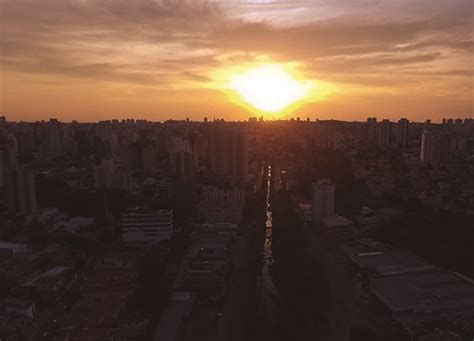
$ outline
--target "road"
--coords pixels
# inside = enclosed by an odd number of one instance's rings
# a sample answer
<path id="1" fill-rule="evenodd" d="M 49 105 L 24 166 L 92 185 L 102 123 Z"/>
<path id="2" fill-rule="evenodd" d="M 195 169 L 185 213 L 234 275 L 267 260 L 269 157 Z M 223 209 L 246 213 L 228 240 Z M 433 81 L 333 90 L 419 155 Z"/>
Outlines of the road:
<path id="1" fill-rule="evenodd" d="M 263 258 L 261 274 L 257 277 L 258 285 L 257 283 L 258 293 L 258 310 L 257 314 L 260 319 L 266 321 L 271 325 L 274 325 L 276 321 L 276 301 L 277 291 L 273 282 L 271 270 L 272 271 L 273 260 L 272 253 L 272 214 L 270 202 L 272 183 L 272 172 L 271 165 L 268 166 L 267 183 L 266 208 L 265 237 L 263 248 Z"/>

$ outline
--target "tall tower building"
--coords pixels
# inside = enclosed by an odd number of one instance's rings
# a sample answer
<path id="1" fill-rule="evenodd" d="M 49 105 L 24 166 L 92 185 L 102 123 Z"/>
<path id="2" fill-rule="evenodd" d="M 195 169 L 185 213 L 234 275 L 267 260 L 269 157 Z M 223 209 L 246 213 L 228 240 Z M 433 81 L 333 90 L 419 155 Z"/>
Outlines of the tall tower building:
<path id="1" fill-rule="evenodd" d="M 379 145 L 387 147 L 390 145 L 391 135 L 391 124 L 389 120 L 387 119 L 382 120 L 380 127 L 379 141 Z"/>
<path id="2" fill-rule="evenodd" d="M 233 184 L 245 184 L 248 180 L 248 133 L 245 128 L 237 127 L 231 127 L 219 126 L 214 128 L 210 135 L 210 155 L 209 155 L 211 170 L 214 174 L 231 177 Z"/>
<path id="3" fill-rule="evenodd" d="M 176 177 L 179 183 L 189 183 L 192 179 L 195 174 L 197 166 L 197 155 L 194 151 L 192 144 L 187 140 L 180 137 L 174 137 L 170 142 L 169 149 L 169 162 L 170 170 Z"/>
<path id="4" fill-rule="evenodd" d="M 7 169 L 5 173 L 5 181 L 7 196 L 9 210 L 13 212 L 28 213 L 32 213 L 37 210 L 36 195 L 34 177 L 34 172 L 30 170 L 25 170 L 23 166 L 15 166 Z"/>
<path id="5" fill-rule="evenodd" d="M 366 129 L 367 127 L 366 134 L 366 140 L 369 144 L 376 143 L 377 141 L 377 118 L 373 117 L 369 117 L 368 119 L 367 117 L 367 122 Z"/>
<path id="6" fill-rule="evenodd" d="M 422 134 L 421 142 L 420 159 L 423 162 L 428 163 L 433 161 L 433 133 L 429 130 L 424 130 Z"/>
<path id="7" fill-rule="evenodd" d="M 440 162 L 449 162 L 451 158 L 453 149 L 452 146 L 452 138 L 451 134 L 442 134 L 438 136 L 437 143 L 437 160 Z"/>
<path id="8" fill-rule="evenodd" d="M 196 166 L 197 162 L 196 158 L 196 154 L 192 153 L 188 151 L 177 151 L 170 154 L 170 165 L 171 171 L 175 174 L 177 178 L 180 183 L 189 183 L 195 174 Z"/>
<path id="9" fill-rule="evenodd" d="M 46 151 L 45 151 L 48 156 L 58 156 L 63 154 L 63 149 L 62 138 L 62 123 L 55 119 L 50 119 L 45 125 L 45 135 L 44 137 L 46 141 Z"/>
<path id="10" fill-rule="evenodd" d="M 114 164 L 112 159 L 102 159 L 100 165 L 94 165 L 94 185 L 96 189 L 101 189 L 108 190 L 112 188 L 113 184 Z"/>
<path id="11" fill-rule="evenodd" d="M 322 179 L 315 183 L 312 184 L 312 220 L 316 222 L 324 218 L 329 217 L 334 215 L 335 199 L 335 185 L 330 183 L 332 182 L 328 179 Z"/>
<path id="12" fill-rule="evenodd" d="M 4 151 L 0 149 L 0 187 L 4 187 L 5 185 L 5 173 L 6 169 L 5 160 L 5 155 Z"/>
<path id="13" fill-rule="evenodd" d="M 398 138 L 397 138 L 399 146 L 406 147 L 408 144 L 408 137 L 409 121 L 405 118 L 401 118 L 398 122 Z"/>

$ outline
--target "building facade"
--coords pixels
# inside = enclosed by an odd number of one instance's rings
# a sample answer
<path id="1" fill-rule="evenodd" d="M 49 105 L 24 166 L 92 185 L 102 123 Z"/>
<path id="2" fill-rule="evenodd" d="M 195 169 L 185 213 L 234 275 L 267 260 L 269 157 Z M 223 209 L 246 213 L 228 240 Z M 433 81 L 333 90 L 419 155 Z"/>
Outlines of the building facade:
<path id="1" fill-rule="evenodd" d="M 173 232 L 173 212 L 171 209 L 155 210 L 138 208 L 134 209 L 130 209 L 121 214 L 121 219 L 122 237 L 125 242 L 158 242 L 162 240 L 167 240 L 171 239 Z"/>
<path id="2" fill-rule="evenodd" d="M 321 179 L 316 183 L 312 183 L 312 220 L 316 222 L 324 218 L 334 216 L 335 198 L 335 185 L 330 183 L 332 182 L 328 179 Z"/>

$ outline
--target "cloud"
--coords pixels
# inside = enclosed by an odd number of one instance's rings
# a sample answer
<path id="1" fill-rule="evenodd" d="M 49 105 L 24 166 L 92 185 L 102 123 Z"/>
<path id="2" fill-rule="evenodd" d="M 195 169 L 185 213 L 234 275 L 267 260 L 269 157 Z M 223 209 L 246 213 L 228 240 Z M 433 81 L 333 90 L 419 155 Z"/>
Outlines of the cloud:
<path id="1" fill-rule="evenodd" d="M 213 71 L 237 63 L 251 62 L 263 56 L 276 61 L 298 63 L 307 76 L 343 84 L 373 87 L 404 87 L 408 82 L 429 85 L 434 79 L 442 77 L 446 88 L 471 80 L 473 67 L 472 5 L 469 0 L 420 0 L 415 2 L 408 0 L 373 1 L 365 0 L 264 1 L 144 0 L 0 0 L 0 62 L 4 72 L 21 75 L 24 81 L 48 75 L 50 83 L 55 75 L 60 84 L 73 84 L 78 80 L 92 80 L 106 83 L 167 89 L 204 87 Z"/>

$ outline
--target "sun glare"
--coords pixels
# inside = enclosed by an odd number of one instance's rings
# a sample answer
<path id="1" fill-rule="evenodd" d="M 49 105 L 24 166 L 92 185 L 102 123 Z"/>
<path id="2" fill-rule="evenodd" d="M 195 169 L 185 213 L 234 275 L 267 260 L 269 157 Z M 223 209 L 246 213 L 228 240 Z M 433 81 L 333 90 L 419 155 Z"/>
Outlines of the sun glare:
<path id="1" fill-rule="evenodd" d="M 238 74 L 231 77 L 230 82 L 230 88 L 237 92 L 243 100 L 260 110 L 268 112 L 278 112 L 295 103 L 304 99 L 307 94 L 307 88 L 303 82 L 294 78 L 282 67 L 278 65 L 265 65 L 248 71 L 242 74 Z"/>

